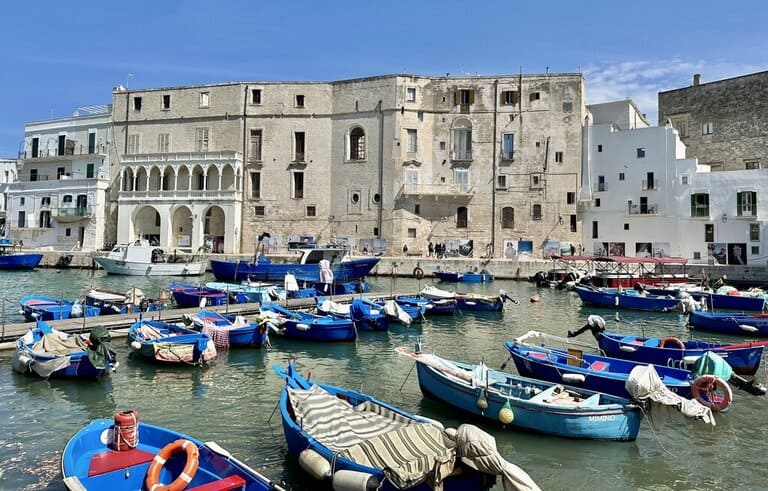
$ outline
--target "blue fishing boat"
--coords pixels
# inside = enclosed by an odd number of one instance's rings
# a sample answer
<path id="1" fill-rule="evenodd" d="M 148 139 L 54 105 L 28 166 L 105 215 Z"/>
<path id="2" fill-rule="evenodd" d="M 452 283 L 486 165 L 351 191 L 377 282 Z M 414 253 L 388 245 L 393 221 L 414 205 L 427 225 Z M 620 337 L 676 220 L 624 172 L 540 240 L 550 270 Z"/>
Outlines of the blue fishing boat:
<path id="1" fill-rule="evenodd" d="M 648 288 L 647 290 L 650 294 L 657 295 L 668 295 L 677 296 L 681 293 L 685 293 L 689 295 L 698 302 L 705 305 L 709 310 L 722 309 L 744 311 L 761 311 L 765 309 L 766 303 L 765 292 L 755 293 L 741 292 L 731 287 L 724 287 L 713 292 L 704 290 L 700 287 L 687 288 L 682 285 L 678 286 L 672 286 L 665 288 Z"/>
<path id="2" fill-rule="evenodd" d="M 764 347 L 768 341 L 757 341 L 742 343 L 718 343 L 695 340 L 683 341 L 675 337 L 651 338 L 604 332 L 598 336 L 598 345 L 606 356 L 659 365 L 674 366 L 684 368 L 691 367 L 698 358 L 708 351 L 714 352 L 727 361 L 735 373 L 743 375 L 754 375 L 760 366 Z"/>
<path id="3" fill-rule="evenodd" d="M 39 320 L 46 321 L 85 317 L 94 317 L 100 315 L 100 309 L 90 306 L 82 304 L 78 301 L 65 300 L 47 296 L 39 295 L 27 295 L 20 298 L 19 303 L 21 307 L 23 315 L 27 321 L 32 322 Z"/>
<path id="4" fill-rule="evenodd" d="M 456 302 L 456 309 L 463 311 L 475 311 L 498 312 L 503 311 L 505 299 L 517 304 L 517 301 L 508 296 L 504 290 L 500 290 L 499 295 L 488 295 L 476 293 L 460 293 L 439 289 L 432 285 L 429 285 L 420 292 L 421 296 L 432 301 L 439 301 L 452 300 Z"/>
<path id="5" fill-rule="evenodd" d="M 557 383 L 563 383 L 622 397 L 630 397 L 625 388 L 625 383 L 630 372 L 639 363 L 631 361 L 585 353 L 580 349 L 572 349 L 568 351 L 547 346 L 535 346 L 527 343 L 529 339 L 549 338 L 533 330 L 513 341 L 504 344 L 521 375 Z M 690 371 L 663 366 L 656 366 L 655 368 L 667 387 L 683 397 L 690 398 L 691 390 Z"/>
<path id="6" fill-rule="evenodd" d="M 448 271 L 442 271 L 438 270 L 433 272 L 433 276 L 442 281 L 451 282 L 483 283 L 489 282 L 493 280 L 493 275 L 485 271 L 478 272 L 468 271 L 464 272 Z"/>
<path id="7" fill-rule="evenodd" d="M 285 299 L 284 289 L 277 287 L 274 283 L 270 283 L 243 281 L 240 283 L 233 283 L 216 281 L 214 282 L 208 282 L 204 285 L 209 289 L 217 290 L 243 297 L 247 303 L 263 303 L 280 299 L 282 292 L 282 299 Z"/>
<path id="8" fill-rule="evenodd" d="M 405 311 L 416 316 L 413 321 L 419 321 L 423 318 L 425 314 L 436 315 L 453 315 L 457 307 L 457 303 L 455 299 L 448 298 L 442 299 L 429 299 L 419 296 L 396 296 L 395 300 Z"/>
<path id="9" fill-rule="evenodd" d="M 292 311 L 274 303 L 261 304 L 261 312 L 273 312 L 279 314 L 280 325 L 273 323 L 275 333 L 281 336 L 298 339 L 316 341 L 354 341 L 357 336 L 357 330 L 351 319 L 340 319 L 327 316 L 321 316 L 299 311 Z"/>
<path id="10" fill-rule="evenodd" d="M 642 417 L 641 408 L 627 399 L 578 388 L 513 375 L 489 369 L 484 364 L 474 365 L 447 360 L 433 354 L 415 353 L 397 347 L 398 352 L 416 360 L 418 380 L 422 393 L 468 413 L 501 425 L 569 438 L 619 440 L 631 441 L 636 439 Z"/>
<path id="11" fill-rule="evenodd" d="M 365 298 L 356 298 L 350 303 L 343 303 L 335 302 L 326 297 L 316 297 L 316 310 L 321 315 L 329 315 L 336 318 L 352 320 L 359 330 L 372 331 L 386 331 L 389 327 L 389 318 L 382 310 L 381 306 Z"/>
<path id="12" fill-rule="evenodd" d="M 693 328 L 698 329 L 731 334 L 748 335 L 757 335 L 768 336 L 768 314 L 743 312 L 704 312 L 698 311 L 689 313 L 688 324 Z"/>
<path id="13" fill-rule="evenodd" d="M 241 316 L 232 314 L 224 314 L 203 309 L 192 317 L 193 323 L 212 338 L 217 347 L 260 347 L 268 343 L 268 327 L 264 319 L 257 319 L 257 322 L 251 322 Z"/>
<path id="14" fill-rule="evenodd" d="M 111 337 L 107 329 L 99 326 L 93 329 L 87 338 L 79 334 L 68 334 L 52 328 L 45 322 L 39 320 L 35 327 L 30 329 L 26 334 L 17 340 L 16 347 L 12 362 L 13 369 L 20 373 L 32 373 L 42 378 L 63 377 L 98 380 L 104 374 L 117 367 L 116 353 L 111 348 Z"/>
<path id="15" fill-rule="evenodd" d="M 84 297 L 84 301 L 85 305 L 99 309 L 99 315 L 108 315 L 159 311 L 164 309 L 165 305 L 162 300 L 157 301 L 145 298 L 143 291 L 137 288 L 131 288 L 125 294 L 103 290 L 95 289 L 91 289 L 87 291 Z"/>
<path id="16" fill-rule="evenodd" d="M 480 473 L 474 462 L 478 456 L 467 443 L 466 435 L 473 435 L 475 450 L 484 442 L 495 445 L 494 438 L 471 425 L 462 425 L 456 430 L 446 429 L 438 422 L 412 414 L 362 393 L 326 384 L 314 383 L 297 373 L 294 362 L 290 361 L 286 370 L 279 366 L 272 367 L 286 384 L 281 394 L 279 404 L 284 434 L 290 454 L 309 475 L 316 479 L 333 485 L 334 489 L 386 490 L 409 489 L 424 491 L 433 489 L 429 482 L 442 482 L 445 491 L 489 489 L 495 482 L 495 476 Z M 540 489 L 526 473 L 503 459 L 493 448 L 487 457 L 499 458 L 508 470 L 514 469 L 514 476 L 505 476 L 505 485 L 512 485 L 511 478 L 516 480 L 519 486 L 508 489 Z M 343 487 L 344 483 L 357 483 L 357 487 Z"/>
<path id="17" fill-rule="evenodd" d="M 215 346 L 209 335 L 173 324 L 152 320 L 140 319 L 129 328 L 127 342 L 135 354 L 147 360 L 163 363 L 197 365 L 213 360 L 218 355 Z"/>
<path id="18" fill-rule="evenodd" d="M 169 289 L 173 297 L 176 304 L 180 307 L 200 307 L 225 305 L 228 303 L 245 303 L 246 297 L 235 293 L 231 293 L 202 286 L 177 283 L 170 283 Z"/>
<path id="19" fill-rule="evenodd" d="M 0 270 L 28 270 L 36 268 L 42 259 L 43 254 L 37 253 L 24 253 L 19 251 L 10 238 L 0 238 Z"/>
<path id="20" fill-rule="evenodd" d="M 276 263 L 264 255 L 259 255 L 254 262 L 242 260 L 233 261 L 210 259 L 211 270 L 218 281 L 241 281 L 245 280 L 266 281 L 282 281 L 286 274 L 293 274 L 299 277 L 320 278 L 320 260 L 329 260 L 335 281 L 344 282 L 352 282 L 364 279 L 378 263 L 380 259 L 376 257 L 351 258 L 348 249 L 337 247 L 317 247 L 297 250 L 301 254 L 295 263 Z"/>
<path id="21" fill-rule="evenodd" d="M 284 491 L 281 487 L 246 465 L 214 442 L 204 442 L 176 431 L 138 421 L 138 414 L 132 411 L 117 413 L 114 419 L 95 419 L 79 430 L 67 443 L 62 454 L 61 467 L 65 486 L 72 491 L 94 490 L 131 491 L 157 489 L 178 489 L 214 491 L 236 490 L 249 491 Z"/>
<path id="22" fill-rule="evenodd" d="M 654 295 L 646 293 L 645 290 L 641 291 L 627 289 L 609 288 L 600 288 L 589 285 L 576 285 L 573 289 L 578 295 L 583 303 L 605 307 L 660 312 L 666 312 L 677 311 L 681 300 L 670 295 Z"/>

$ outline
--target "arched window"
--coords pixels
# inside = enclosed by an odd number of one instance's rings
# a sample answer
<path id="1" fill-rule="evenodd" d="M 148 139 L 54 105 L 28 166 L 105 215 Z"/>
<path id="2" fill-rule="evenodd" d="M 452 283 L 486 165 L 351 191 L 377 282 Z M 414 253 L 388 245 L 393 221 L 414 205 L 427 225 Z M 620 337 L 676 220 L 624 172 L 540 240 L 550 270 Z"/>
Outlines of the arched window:
<path id="1" fill-rule="evenodd" d="M 453 141 L 453 145 L 452 160 L 465 161 L 472 160 L 472 123 L 467 119 L 459 119 L 454 123 L 452 131 Z"/>
<path id="2" fill-rule="evenodd" d="M 468 211 L 466 207 L 458 207 L 456 217 L 456 228 L 468 228 Z"/>
<path id="3" fill-rule="evenodd" d="M 502 210 L 502 222 L 501 224 L 502 228 L 510 228 L 510 229 L 514 228 L 514 223 L 515 219 L 514 214 L 514 207 L 503 207 Z"/>
<path id="4" fill-rule="evenodd" d="M 349 138 L 349 160 L 364 160 L 366 157 L 366 148 L 365 134 L 362 128 L 356 127 L 350 131 Z"/>

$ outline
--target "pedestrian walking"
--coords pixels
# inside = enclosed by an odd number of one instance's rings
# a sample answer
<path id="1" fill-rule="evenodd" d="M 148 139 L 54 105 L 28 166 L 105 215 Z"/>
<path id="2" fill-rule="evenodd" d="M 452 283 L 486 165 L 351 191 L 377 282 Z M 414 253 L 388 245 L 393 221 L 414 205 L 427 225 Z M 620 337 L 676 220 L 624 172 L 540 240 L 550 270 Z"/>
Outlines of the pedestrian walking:
<path id="1" fill-rule="evenodd" d="M 428 257 L 432 257 L 435 251 L 434 244 L 430 241 L 428 244 Z"/>

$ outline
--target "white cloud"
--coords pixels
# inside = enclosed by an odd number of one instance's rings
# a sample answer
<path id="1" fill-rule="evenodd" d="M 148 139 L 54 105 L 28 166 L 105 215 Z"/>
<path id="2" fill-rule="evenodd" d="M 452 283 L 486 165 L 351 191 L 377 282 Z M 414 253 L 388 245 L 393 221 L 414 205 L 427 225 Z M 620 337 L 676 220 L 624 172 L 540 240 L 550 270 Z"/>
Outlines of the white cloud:
<path id="1" fill-rule="evenodd" d="M 610 63 L 600 63 L 583 68 L 583 73 L 586 80 L 587 103 L 591 104 L 621 100 L 628 98 L 632 99 L 641 111 L 645 112 L 650 122 L 655 125 L 658 117 L 658 92 L 686 87 L 692 84 L 693 74 L 698 73 L 702 75 L 702 83 L 724 79 L 765 70 L 767 67 L 754 64 L 740 64 L 729 62 L 694 61 L 678 59 L 669 59 L 665 60 L 641 60 Z"/>

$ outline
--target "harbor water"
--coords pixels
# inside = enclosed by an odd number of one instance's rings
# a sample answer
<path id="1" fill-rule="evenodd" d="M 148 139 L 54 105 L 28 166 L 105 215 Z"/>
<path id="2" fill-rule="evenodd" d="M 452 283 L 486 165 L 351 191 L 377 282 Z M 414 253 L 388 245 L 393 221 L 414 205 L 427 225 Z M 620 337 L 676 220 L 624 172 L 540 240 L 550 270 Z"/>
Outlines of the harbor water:
<path id="1" fill-rule="evenodd" d="M 617 322 L 614 311 L 583 307 L 576 294 L 552 289 L 538 290 L 528 282 L 496 281 L 486 285 L 444 284 L 438 286 L 493 294 L 504 288 L 519 304 L 509 304 L 502 314 L 457 314 L 451 317 L 433 318 L 411 328 L 396 325 L 388 332 L 362 332 L 356 343 L 331 344 L 288 341 L 272 335 L 271 348 L 222 351 L 215 363 L 206 368 L 155 366 L 130 357 L 124 338 L 114 340 L 121 364 L 115 373 L 99 382 L 56 380 L 46 381 L 14 373 L 11 368 L 12 351 L 0 352 L 0 490 L 64 490 L 60 469 L 61 451 L 71 435 L 93 418 L 110 418 L 117 410 L 136 409 L 142 421 L 169 427 L 207 441 L 212 439 L 267 476 L 294 490 L 319 489 L 288 456 L 278 412 L 274 411 L 283 383 L 271 369 L 295 357 L 301 371 L 310 372 L 312 379 L 362 391 L 416 413 L 440 420 L 452 427 L 469 421 L 494 434 L 501 455 L 526 470 L 543 489 L 634 489 L 657 490 L 721 489 L 726 490 L 768 489 L 765 460 L 768 449 L 768 399 L 734 391 L 734 404 L 728 414 L 718 414 L 716 428 L 699 423 L 673 421 L 655 432 L 644 420 L 636 442 L 579 441 L 508 430 L 467 416 L 421 395 L 412 362 L 394 353 L 395 346 L 411 347 L 421 337 L 425 350 L 449 359 L 500 367 L 508 358 L 502 343 L 532 329 L 564 336 L 567 330 L 581 327 L 592 312 L 604 315 L 608 331 L 659 336 L 693 337 L 679 315 L 621 312 Z M 31 292 L 72 299 L 91 287 L 123 292 L 135 286 L 152 298 L 173 279 L 118 277 L 82 270 L 38 270 L 29 272 L 0 272 L 0 295 L 6 322 L 20 322 L 18 298 Z M 370 280 L 374 292 L 415 292 L 432 281 L 381 277 Z M 710 339 L 736 339 L 699 332 L 696 337 Z M 756 378 L 766 381 L 765 361 Z M 540 295 L 538 303 L 529 301 L 534 292 Z M 515 372 L 511 361 L 506 370 Z"/>

